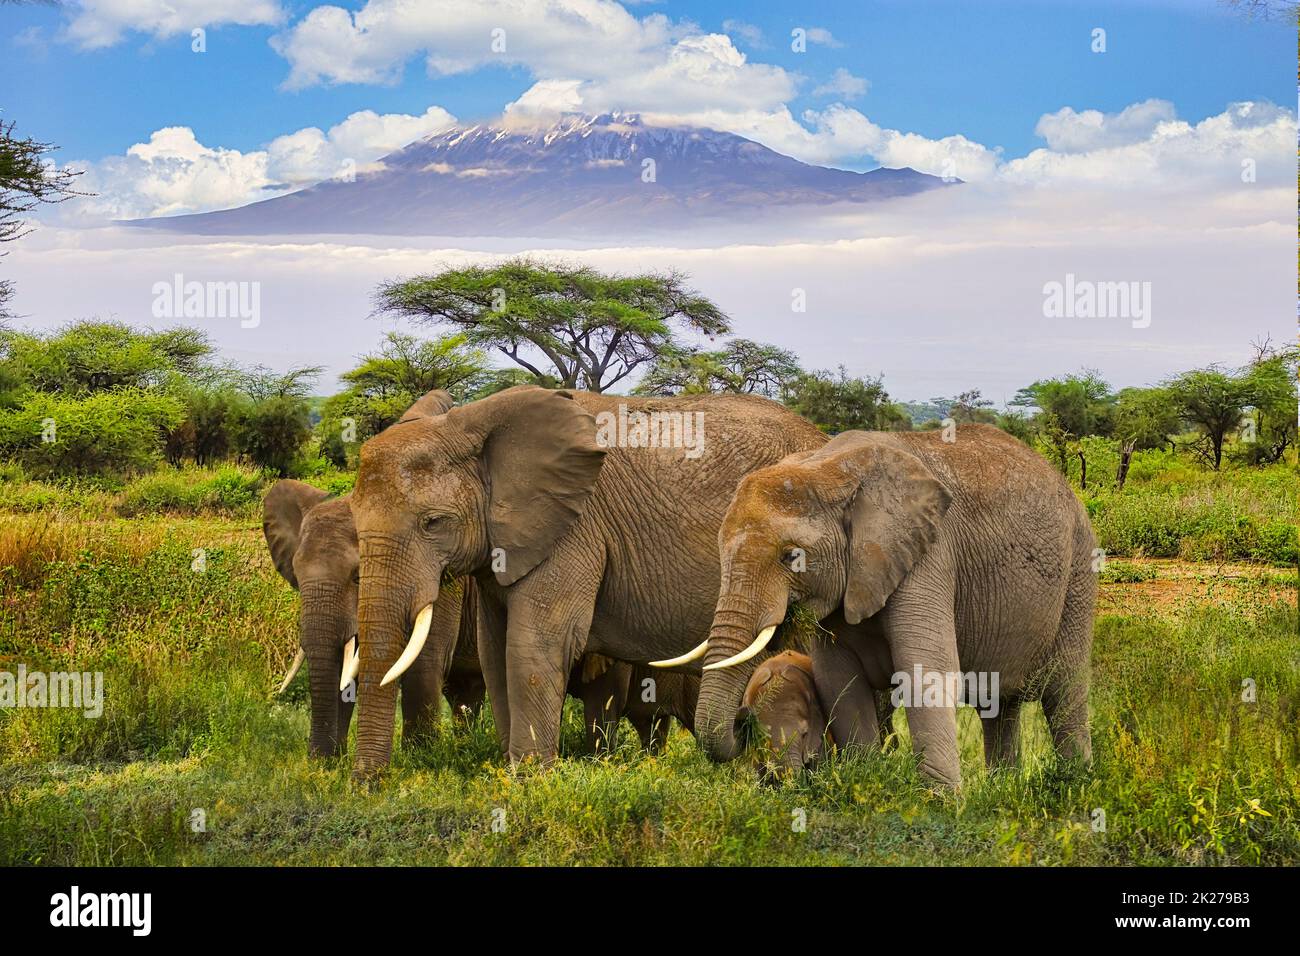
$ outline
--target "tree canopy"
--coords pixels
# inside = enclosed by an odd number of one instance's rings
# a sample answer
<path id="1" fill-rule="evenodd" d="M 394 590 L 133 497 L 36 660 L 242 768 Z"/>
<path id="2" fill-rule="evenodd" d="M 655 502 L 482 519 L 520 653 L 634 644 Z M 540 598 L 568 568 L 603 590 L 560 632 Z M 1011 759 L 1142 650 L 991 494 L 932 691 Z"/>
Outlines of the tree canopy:
<path id="1" fill-rule="evenodd" d="M 376 311 L 406 317 L 418 322 L 447 325 L 464 332 L 469 345 L 498 351 L 540 379 L 550 374 L 564 386 L 603 392 L 627 377 L 635 370 L 678 347 L 676 336 L 681 329 L 715 336 L 730 332 L 729 319 L 716 305 L 687 286 L 684 275 L 674 271 L 631 276 L 606 274 L 584 265 L 544 264 L 525 258 L 514 258 L 492 267 L 475 266 L 383 283 L 376 294 Z"/>

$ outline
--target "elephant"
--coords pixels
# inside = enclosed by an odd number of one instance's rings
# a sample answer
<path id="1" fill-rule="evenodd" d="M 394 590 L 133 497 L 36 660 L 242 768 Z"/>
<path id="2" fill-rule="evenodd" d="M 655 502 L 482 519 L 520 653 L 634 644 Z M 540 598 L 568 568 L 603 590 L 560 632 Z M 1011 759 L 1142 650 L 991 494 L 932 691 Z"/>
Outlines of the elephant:
<path id="1" fill-rule="evenodd" d="M 299 637 L 301 646 L 279 690 L 283 692 L 305 660 L 309 667 L 311 711 L 310 754 L 317 757 L 335 757 L 344 750 L 355 698 L 353 682 L 359 661 L 356 654 L 359 553 L 349 497 L 331 498 L 326 492 L 297 480 L 285 479 L 275 483 L 264 499 L 263 532 L 276 570 L 300 595 Z M 483 698 L 482 680 L 477 667 L 475 607 L 472 582 L 461 580 L 444 588 L 432 611 L 431 628 L 443 637 L 405 673 L 402 682 L 404 742 L 415 743 L 428 738 L 437 723 L 443 689 L 456 710 L 479 708 Z M 406 420 L 450 407 L 451 397 L 438 390 L 425 395 L 402 416 Z M 473 662 L 473 673 L 467 673 L 466 658 Z"/>
<path id="2" fill-rule="evenodd" d="M 875 692 L 889 690 L 905 709 L 921 772 L 946 789 L 960 786 L 955 684 L 991 691 L 981 714 L 987 763 L 992 767 L 1016 762 L 1020 703 L 1040 699 L 1056 750 L 1061 756 L 1089 759 L 1088 691 L 1096 577 L 1092 568 L 1095 539 L 1086 513 L 1062 476 L 1024 443 L 989 425 L 966 425 L 950 441 L 940 432 L 843 432 L 816 450 L 793 454 L 776 465 L 756 470 L 739 482 L 719 536 L 722 581 L 705 659 L 696 718 L 696 734 L 710 758 L 726 762 L 740 752 L 736 718 L 758 658 L 795 604 L 802 604 L 834 637 L 813 642 L 811 659 L 818 698 L 825 703 L 834 740 L 848 746 L 869 746 L 880 736 Z"/>
<path id="3" fill-rule="evenodd" d="M 771 754 L 770 765 L 790 771 L 814 767 L 827 750 L 827 745 L 837 746 L 828 715 L 831 708 L 824 705 L 818 694 L 814 678 L 812 659 L 806 654 L 789 649 L 770 656 L 756 667 L 745 689 L 738 717 L 742 725 L 752 718 L 761 727 Z M 883 749 L 891 738 L 889 730 L 893 709 L 888 693 L 875 693 L 880 744 Z"/>
<path id="4" fill-rule="evenodd" d="M 570 675 L 567 693 L 583 702 L 586 743 L 590 753 L 614 748 L 617 744 L 616 729 L 621 717 L 626 717 L 637 732 L 643 747 L 652 753 L 659 752 L 666 741 L 672 717 L 693 733 L 693 717 L 698 695 L 699 679 L 697 675 L 673 672 L 658 672 L 647 667 L 614 660 L 603 655 L 588 653 Z"/>
<path id="5" fill-rule="evenodd" d="M 361 669 L 355 775 L 362 780 L 380 772 L 391 757 L 394 681 L 428 638 L 426 617 L 445 575 L 471 574 L 479 584 L 480 658 L 502 751 L 513 764 L 530 758 L 546 763 L 556 757 L 561 709 L 572 668 L 584 653 L 598 653 L 622 661 L 698 668 L 699 650 L 681 654 L 709 631 L 718 589 L 717 533 L 731 495 L 745 473 L 827 441 L 813 425 L 774 401 L 750 395 L 637 398 L 520 385 L 439 415 L 397 425 L 364 444 L 352 503 L 360 546 Z"/>

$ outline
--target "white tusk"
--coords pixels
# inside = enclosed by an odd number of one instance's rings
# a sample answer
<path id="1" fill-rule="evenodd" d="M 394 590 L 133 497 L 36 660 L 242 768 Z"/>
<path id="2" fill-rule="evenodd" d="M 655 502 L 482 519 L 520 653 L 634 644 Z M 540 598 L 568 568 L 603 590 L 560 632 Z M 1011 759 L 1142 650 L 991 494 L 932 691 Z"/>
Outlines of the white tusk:
<path id="1" fill-rule="evenodd" d="M 348 642 L 343 651 L 343 661 L 339 691 L 344 691 L 356 677 L 360 667 L 359 654 L 356 638 L 352 637 Z"/>
<path id="2" fill-rule="evenodd" d="M 667 668 L 682 665 L 698 659 L 704 656 L 707 652 L 709 645 L 707 638 L 704 642 L 685 654 L 675 658 L 665 660 L 649 662 L 649 666 L 661 668 Z"/>
<path id="3" fill-rule="evenodd" d="M 749 647 L 735 655 L 722 661 L 705 666 L 703 670 L 718 670 L 727 668 L 747 661 L 762 651 L 774 635 L 777 626 L 773 625 L 764 629 Z"/>
<path id="4" fill-rule="evenodd" d="M 409 642 L 399 658 L 389 670 L 381 681 L 380 686 L 386 686 L 399 677 L 412 665 L 420 653 L 427 638 L 431 625 L 433 610 L 433 605 L 429 604 L 422 609 L 417 616 Z"/>
<path id="5" fill-rule="evenodd" d="M 300 647 L 290 666 L 288 671 L 276 693 L 278 695 L 284 693 L 296 675 L 305 660 L 305 651 Z"/>

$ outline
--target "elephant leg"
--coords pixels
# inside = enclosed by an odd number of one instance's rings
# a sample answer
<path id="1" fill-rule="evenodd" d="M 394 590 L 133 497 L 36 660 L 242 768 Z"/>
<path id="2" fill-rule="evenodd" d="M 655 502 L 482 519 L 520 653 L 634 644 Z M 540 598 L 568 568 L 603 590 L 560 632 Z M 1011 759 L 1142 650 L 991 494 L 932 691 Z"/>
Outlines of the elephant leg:
<path id="1" fill-rule="evenodd" d="M 840 748 L 871 747 L 877 742 L 879 733 L 875 695 L 869 686 L 858 655 L 843 641 L 822 641 L 815 645 L 812 653 L 813 673 L 818 698 L 827 717 L 830 736 Z"/>
<path id="2" fill-rule="evenodd" d="M 441 674 L 433 662 L 418 660 L 400 679 L 403 726 L 401 742 L 404 749 L 428 744 L 436 735 L 441 709 Z"/>
<path id="3" fill-rule="evenodd" d="M 546 566 L 539 567 L 509 592 L 507 599 L 506 679 L 510 713 L 508 756 L 512 764 L 533 758 L 547 764 L 557 757 L 562 710 L 571 670 L 581 655 L 591 628 L 599 580 L 574 581 L 572 569 L 585 563 L 556 553 Z"/>
<path id="4" fill-rule="evenodd" d="M 1086 762 L 1091 760 L 1091 746 L 1088 707 L 1089 679 L 1087 669 L 1075 667 L 1058 671 L 1049 676 L 1042 697 L 1042 706 L 1057 754 L 1068 759 L 1078 758 Z"/>
<path id="5" fill-rule="evenodd" d="M 1057 755 L 1091 761 L 1091 744 L 1088 705 L 1096 579 L 1091 567 L 1088 540 L 1079 546 L 1058 633 L 1056 655 L 1044 682 L 1042 704 Z"/>
<path id="6" fill-rule="evenodd" d="M 616 666 L 590 682 L 581 686 L 584 714 L 584 721 L 588 752 L 595 753 L 611 751 L 617 747 L 617 729 L 622 715 L 626 708 L 627 682 L 625 670 Z"/>
<path id="7" fill-rule="evenodd" d="M 986 765 L 990 771 L 1000 767 L 1013 767 L 1017 765 L 1019 741 L 1019 721 L 1021 706 L 1020 700 L 1001 700 L 999 704 L 999 712 L 995 717 L 981 717 Z"/>
<path id="8" fill-rule="evenodd" d="M 346 750 L 352 717 L 355 707 L 355 694 L 350 692 L 340 692 L 340 700 L 338 712 L 337 734 L 335 738 L 338 742 L 340 754 Z"/>
<path id="9" fill-rule="evenodd" d="M 507 630 L 505 609 L 495 598 L 481 592 L 478 601 L 478 653 L 488 700 L 492 711 L 496 733 L 503 755 L 508 755 L 510 747 L 511 717 L 508 691 L 506 641 Z"/>
<path id="10" fill-rule="evenodd" d="M 485 683 L 481 673 L 465 673 L 453 671 L 444 683 L 444 692 L 455 718 L 471 721 L 475 718 L 483 706 L 485 695 Z"/>
<path id="11" fill-rule="evenodd" d="M 918 581 L 914 587 L 905 586 L 895 591 L 884 611 L 884 626 L 896 674 L 907 682 L 902 686 L 910 692 L 904 699 L 913 748 L 921 756 L 920 771 L 945 787 L 958 788 L 960 784 L 960 762 L 958 746 L 956 706 L 960 690 L 960 676 L 951 590 L 946 590 L 932 582 Z M 921 675 L 921 685 L 916 687 L 916 676 Z"/>
<path id="12" fill-rule="evenodd" d="M 878 728 L 878 737 L 879 745 L 882 751 L 890 750 L 897 745 L 897 737 L 893 731 L 892 719 L 895 708 L 892 701 L 890 693 L 885 691 L 874 691 L 876 705 Z"/>

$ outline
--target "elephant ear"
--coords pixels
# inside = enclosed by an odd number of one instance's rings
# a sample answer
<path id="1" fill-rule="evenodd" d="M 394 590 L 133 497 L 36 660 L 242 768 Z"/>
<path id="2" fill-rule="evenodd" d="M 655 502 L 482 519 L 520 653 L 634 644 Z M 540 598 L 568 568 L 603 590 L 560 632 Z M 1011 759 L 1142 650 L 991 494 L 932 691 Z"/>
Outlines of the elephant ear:
<path id="1" fill-rule="evenodd" d="M 285 478 L 274 485 L 264 499 L 263 532 L 276 569 L 287 582 L 297 590 L 298 584 L 293 569 L 293 558 L 298 547 L 301 528 L 304 517 L 310 509 L 328 497 L 328 493 L 302 482 Z"/>
<path id="2" fill-rule="evenodd" d="M 596 444 L 596 419 L 567 393 L 529 386 L 513 388 L 449 412 L 446 418 L 463 426 L 480 452 L 488 487 L 488 538 L 490 546 L 504 553 L 504 568 L 494 574 L 503 587 L 517 582 L 551 554 L 555 545 L 583 513 L 599 475 L 605 451 Z"/>
<path id="3" fill-rule="evenodd" d="M 919 457 L 894 443 L 892 438 L 870 433 L 843 433 L 822 449 L 822 466 L 838 471 L 845 491 L 845 515 L 848 544 L 847 582 L 843 603 L 844 618 L 850 625 L 876 614 L 938 536 L 941 522 L 951 502 L 951 495 Z"/>
<path id="4" fill-rule="evenodd" d="M 452 397 L 446 390 L 436 389 L 426 393 L 408 408 L 399 419 L 398 424 L 425 417 L 431 417 L 444 414 L 452 408 L 455 403 Z"/>

